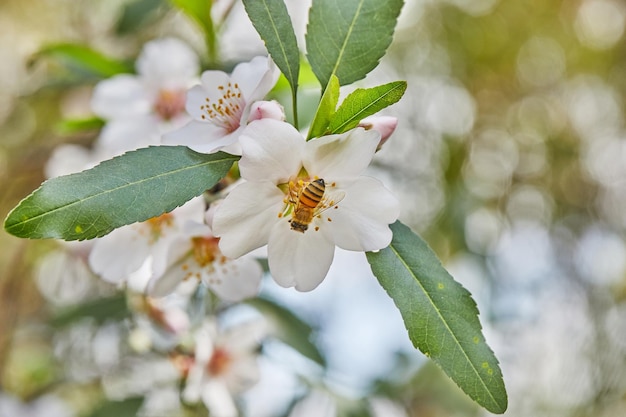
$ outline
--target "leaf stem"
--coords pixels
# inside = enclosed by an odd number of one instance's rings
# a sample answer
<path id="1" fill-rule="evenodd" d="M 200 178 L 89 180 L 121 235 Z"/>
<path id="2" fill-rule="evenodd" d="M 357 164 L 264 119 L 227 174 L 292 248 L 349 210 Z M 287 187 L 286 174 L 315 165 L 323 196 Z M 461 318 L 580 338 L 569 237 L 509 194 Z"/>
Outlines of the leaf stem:
<path id="1" fill-rule="evenodd" d="M 297 102 L 297 86 L 292 86 L 291 93 L 292 91 L 293 117 L 293 124 L 294 126 L 298 131 L 299 127 L 298 119 Z"/>

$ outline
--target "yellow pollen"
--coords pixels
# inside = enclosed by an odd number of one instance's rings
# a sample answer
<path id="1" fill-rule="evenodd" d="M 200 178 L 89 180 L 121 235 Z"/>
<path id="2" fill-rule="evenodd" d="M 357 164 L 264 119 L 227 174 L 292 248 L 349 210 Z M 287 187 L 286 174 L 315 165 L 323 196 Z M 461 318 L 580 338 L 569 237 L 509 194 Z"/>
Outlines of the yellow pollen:
<path id="1" fill-rule="evenodd" d="M 227 86 L 221 85 L 217 87 L 219 95 L 216 102 L 211 102 L 210 98 L 205 98 L 207 105 L 201 105 L 200 109 L 202 113 L 201 119 L 208 120 L 217 125 L 223 128 L 229 133 L 235 131 L 240 125 L 240 121 L 245 103 L 242 97 L 241 92 L 237 83 L 233 85 L 229 82 Z"/>
<path id="2" fill-rule="evenodd" d="M 168 228 L 173 226 L 174 220 L 174 216 L 170 213 L 166 213 L 159 216 L 150 219 L 146 221 L 148 228 L 150 236 L 151 242 L 155 242 L 162 236 L 164 229 Z"/>
<path id="3" fill-rule="evenodd" d="M 219 239 L 212 237 L 192 237 L 193 255 L 195 260 L 200 267 L 205 267 L 209 265 L 214 262 L 217 256 L 221 256 L 218 246 Z"/>

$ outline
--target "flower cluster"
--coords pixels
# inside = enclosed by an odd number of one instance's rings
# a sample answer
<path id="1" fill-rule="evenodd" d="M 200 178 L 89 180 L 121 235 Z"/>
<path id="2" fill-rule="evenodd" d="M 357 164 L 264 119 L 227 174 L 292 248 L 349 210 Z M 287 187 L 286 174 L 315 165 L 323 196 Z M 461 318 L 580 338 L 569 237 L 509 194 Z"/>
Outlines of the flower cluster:
<path id="1" fill-rule="evenodd" d="M 389 225 L 399 217 L 399 203 L 378 179 L 364 175 L 373 157 L 395 129 L 396 118 L 364 118 L 354 129 L 309 140 L 286 120 L 282 105 L 266 98 L 278 80 L 279 71 L 269 57 L 257 57 L 236 66 L 230 74 L 212 69 L 199 75 L 199 59 L 189 47 L 177 39 L 161 39 L 146 44 L 137 61 L 137 74 L 117 75 L 96 85 L 91 103 L 93 113 L 104 120 L 105 126 L 90 149 L 68 144 L 57 149 L 48 163 L 47 174 L 53 176 L 79 171 L 122 153 L 150 145 L 186 146 L 199 153 L 209 154 L 221 151 L 240 156 L 238 166 L 217 187 L 169 212 L 139 223 L 124 226 L 92 242 L 68 246 L 69 251 L 87 262 L 91 271 L 105 281 L 126 290 L 135 318 L 130 343 L 138 353 L 153 349 L 169 351 L 169 362 L 186 381 L 181 398 L 186 403 L 203 402 L 213 415 L 228 417 L 238 415 L 233 396 L 257 381 L 256 348 L 266 333 L 256 323 L 233 327 L 221 334 L 217 321 L 219 308 L 257 295 L 264 270 L 255 255 L 265 246 L 269 273 L 279 285 L 307 292 L 317 287 L 326 277 L 337 247 L 353 251 L 377 251 L 389 245 L 392 236 Z M 206 297 L 211 313 L 198 315 L 193 299 Z"/>

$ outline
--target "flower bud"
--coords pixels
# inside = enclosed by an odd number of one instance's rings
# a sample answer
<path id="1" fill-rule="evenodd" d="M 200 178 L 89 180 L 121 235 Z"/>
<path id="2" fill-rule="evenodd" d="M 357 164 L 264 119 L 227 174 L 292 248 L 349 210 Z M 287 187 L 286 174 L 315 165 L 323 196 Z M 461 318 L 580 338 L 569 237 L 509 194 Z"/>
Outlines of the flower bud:
<path id="1" fill-rule="evenodd" d="M 381 136 L 381 138 L 376 150 L 379 151 L 395 130 L 397 126 L 398 120 L 396 117 L 388 116 L 372 116 L 364 119 L 359 123 L 358 127 L 362 127 L 368 130 L 372 129 L 379 132 Z"/>

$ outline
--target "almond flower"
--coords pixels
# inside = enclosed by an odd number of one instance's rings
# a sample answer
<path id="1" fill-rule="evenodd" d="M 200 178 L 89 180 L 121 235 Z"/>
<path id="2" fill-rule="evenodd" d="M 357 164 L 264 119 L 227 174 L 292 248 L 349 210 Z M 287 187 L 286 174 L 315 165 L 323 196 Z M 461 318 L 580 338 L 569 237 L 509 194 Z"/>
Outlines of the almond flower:
<path id="1" fill-rule="evenodd" d="M 106 159 L 132 149 L 160 143 L 162 134 L 185 124 L 190 119 L 185 110 L 185 101 L 187 89 L 196 82 L 200 68 L 198 56 L 186 43 L 174 38 L 165 38 L 145 43 L 136 63 L 137 74 L 120 74 L 100 82 L 95 86 L 91 104 L 94 113 L 107 121 L 95 145 L 96 150 L 104 154 L 102 159 Z"/>
<path id="2" fill-rule="evenodd" d="M 102 237 L 94 240 L 94 245 L 89 255 L 89 264 L 93 271 L 106 281 L 119 284 L 128 280 L 130 276 L 137 273 L 154 259 L 162 259 L 171 241 L 179 237 L 185 224 L 190 221 L 202 222 L 204 218 L 205 206 L 203 199 L 199 197 L 192 200 L 170 212 L 146 221 L 121 227 Z M 146 275 L 150 275 L 151 265 Z"/>
<path id="3" fill-rule="evenodd" d="M 183 400 L 189 403 L 194 403 L 202 400 L 208 409 L 211 416 L 218 417 L 235 417 L 239 415 L 233 397 L 255 384 L 259 378 L 259 371 L 257 361 L 258 347 L 266 332 L 265 322 L 252 321 L 237 325 L 223 331 L 219 330 L 215 321 L 208 319 L 195 334 L 196 348 L 192 363 L 184 371 L 187 375 L 185 387 L 182 393 Z"/>
<path id="4" fill-rule="evenodd" d="M 222 253 L 231 258 L 236 258 L 267 244 L 269 268 L 278 285 L 308 292 L 319 285 L 326 275 L 334 256 L 335 246 L 352 251 L 374 251 L 389 246 L 392 235 L 389 225 L 399 216 L 399 202 L 377 179 L 361 175 L 369 164 L 380 141 L 380 132 L 358 128 L 342 134 L 325 136 L 308 141 L 290 124 L 269 119 L 251 122 L 240 138 L 243 155 L 239 162 L 241 177 L 246 181 L 235 187 L 216 210 L 213 221 L 213 232 L 221 238 L 219 243 Z"/>
<path id="5" fill-rule="evenodd" d="M 255 57 L 251 61 L 238 64 L 230 76 L 222 71 L 213 70 L 204 72 L 201 77 L 201 84 L 191 88 L 187 94 L 186 109 L 193 119 L 183 127 L 164 135 L 163 143 L 170 145 L 185 145 L 198 152 L 209 153 L 222 149 L 235 154 L 241 154 L 237 141 L 240 134 L 250 121 L 265 118 L 284 120 L 283 108 L 275 101 L 261 101 L 274 86 L 280 73 L 271 59 L 264 57 Z"/>
<path id="6" fill-rule="evenodd" d="M 262 267 L 253 256 L 244 256 L 237 259 L 231 259 L 224 256 L 218 246 L 219 239 L 213 236 L 210 228 L 207 224 L 188 222 L 178 237 L 169 241 L 163 255 L 153 261 L 153 276 L 148 289 L 150 294 L 157 297 L 161 297 L 171 293 L 180 283 L 193 279 L 203 283 L 220 298 L 227 301 L 240 301 L 257 295 L 263 273 Z"/>

